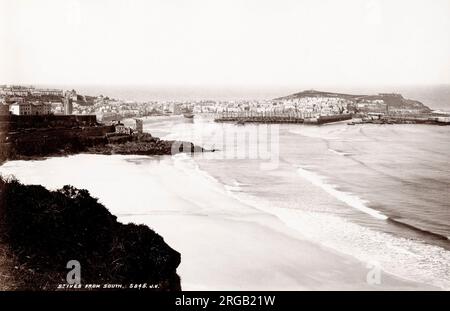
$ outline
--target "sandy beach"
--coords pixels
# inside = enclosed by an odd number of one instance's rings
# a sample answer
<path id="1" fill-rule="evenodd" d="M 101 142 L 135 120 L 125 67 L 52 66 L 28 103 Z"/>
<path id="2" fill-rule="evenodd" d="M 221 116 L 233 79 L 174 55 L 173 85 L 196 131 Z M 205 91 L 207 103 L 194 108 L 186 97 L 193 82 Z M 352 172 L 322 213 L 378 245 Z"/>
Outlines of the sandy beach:
<path id="1" fill-rule="evenodd" d="M 183 256 L 178 270 L 184 290 L 396 290 L 431 289 L 431 286 L 402 279 L 382 271 L 380 284 L 367 284 L 366 277 L 370 270 L 365 263 L 308 241 L 296 230 L 290 229 L 276 217 L 251 207 L 229 195 L 222 185 L 194 167 L 189 162 L 175 161 L 170 157 L 105 156 L 91 155 L 79 155 L 63 158 L 52 158 L 42 161 L 10 161 L 0 167 L 0 173 L 4 175 L 14 174 L 20 181 L 29 184 L 41 184 L 53 190 L 67 184 L 87 189 L 124 223 L 132 222 L 146 224 L 164 237 L 165 241 Z M 89 167 L 80 170 L 81 163 L 89 163 Z M 115 177 L 111 179 L 112 168 Z"/>

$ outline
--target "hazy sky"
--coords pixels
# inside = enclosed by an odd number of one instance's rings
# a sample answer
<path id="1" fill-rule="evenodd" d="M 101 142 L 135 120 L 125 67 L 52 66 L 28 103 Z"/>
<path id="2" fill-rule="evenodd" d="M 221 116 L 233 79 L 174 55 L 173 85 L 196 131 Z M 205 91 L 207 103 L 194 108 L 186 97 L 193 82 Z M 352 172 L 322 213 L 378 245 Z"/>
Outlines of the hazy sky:
<path id="1" fill-rule="evenodd" d="M 102 0 L 0 0 L 0 83 L 65 84 L 90 84 L 209 85 L 233 85 L 244 86 L 267 85 L 369 85 L 450 83 L 450 0 L 253 0 L 162 0 L 158 1 Z"/>

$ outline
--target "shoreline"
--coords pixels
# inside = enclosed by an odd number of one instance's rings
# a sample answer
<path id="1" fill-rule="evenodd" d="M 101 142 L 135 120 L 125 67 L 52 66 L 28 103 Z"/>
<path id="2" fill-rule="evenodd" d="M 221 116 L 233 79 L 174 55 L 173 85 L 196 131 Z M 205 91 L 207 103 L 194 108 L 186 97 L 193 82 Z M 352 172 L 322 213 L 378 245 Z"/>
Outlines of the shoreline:
<path id="1" fill-rule="evenodd" d="M 221 274 L 221 269 L 215 270 L 216 266 L 206 269 L 209 261 L 221 263 L 222 268 L 227 267 L 227 260 L 203 253 L 204 257 L 213 259 L 207 261 L 194 257 L 203 252 L 194 241 L 180 241 L 179 232 L 172 233 L 173 221 L 179 224 L 175 229 L 180 231 L 187 230 L 184 235 L 193 235 L 199 240 L 203 240 L 205 232 L 196 227 L 206 228 L 210 236 L 226 245 L 230 242 L 222 240 L 224 236 L 230 235 L 236 244 L 233 249 L 224 251 L 217 248 L 214 241 L 201 245 L 206 248 L 214 249 L 217 254 L 221 254 L 233 261 L 232 273 L 236 281 L 224 278 L 222 283 L 244 289 L 250 284 L 257 289 L 276 289 L 280 287 L 290 289 L 329 289 L 333 290 L 333 286 L 341 288 L 370 290 L 391 289 L 443 289 L 423 282 L 418 282 L 383 270 L 383 276 L 387 273 L 385 283 L 380 287 L 374 287 L 366 283 L 364 277 L 368 270 L 364 260 L 350 254 L 337 250 L 329 245 L 323 244 L 302 234 L 302 227 L 298 230 L 289 226 L 278 216 L 235 199 L 223 198 L 229 206 L 217 215 L 205 213 L 204 209 L 216 204 L 224 206 L 215 199 L 203 203 L 204 207 L 199 209 L 197 205 L 202 192 L 195 199 L 176 201 L 182 206 L 181 211 L 176 208 L 167 215 L 163 210 L 152 213 L 143 212 L 126 214 L 110 211 L 125 221 L 132 219 L 136 222 L 158 227 L 157 231 L 171 239 L 171 243 L 184 254 L 192 254 L 192 258 L 183 265 L 184 257 L 180 269 L 187 269 L 181 274 L 182 280 L 189 288 L 196 289 L 204 288 L 197 281 L 198 275 L 202 275 L 203 283 L 215 289 L 226 289 L 221 283 L 210 280 L 208 275 Z M 164 162 L 173 157 L 154 157 L 154 155 L 169 155 L 167 152 L 158 153 L 136 152 L 135 148 L 125 148 L 125 153 L 112 149 L 127 143 L 119 141 L 107 148 L 103 145 L 96 152 L 81 152 L 50 155 L 43 157 L 23 157 L 24 161 L 52 162 L 56 159 L 72 161 L 73 157 L 89 158 L 95 156 L 108 156 L 107 162 L 125 158 L 136 164 L 142 161 Z M 270 253 L 279 254 L 286 250 L 289 254 L 288 262 L 282 262 L 277 258 L 266 258 L 260 265 L 263 272 L 275 266 L 282 270 L 276 272 L 277 280 L 272 287 L 262 282 L 255 271 L 248 280 L 238 279 L 254 268 L 245 265 L 241 267 L 234 251 L 244 253 L 255 261 L 267 255 L 262 250 L 270 248 Z M 160 141 L 166 144 L 173 144 L 176 140 L 163 140 L 144 133 L 144 144 L 148 137 L 151 142 Z M 244 220 L 232 215 L 237 207 L 247 212 L 239 214 Z M 164 168 L 152 167 L 162 174 L 154 177 L 158 179 L 164 178 Z M 323 278 L 324 273 L 329 275 L 329 279 L 325 279 L 319 284 L 311 280 Z M 93 195 L 109 201 L 107 193 Z M 172 181 L 166 183 L 171 188 L 178 177 L 172 176 Z M 320 262 L 323 271 L 319 271 L 312 262 Z M 172 193 L 166 189 L 160 189 L 168 198 Z M 183 183 L 184 188 L 188 184 L 196 185 L 198 180 Z M 195 228 L 185 229 L 186 223 L 192 223 Z M 282 271 L 292 269 L 294 277 Z M 71 176 L 66 176 L 64 183 L 69 183 Z M 271 241 L 269 248 L 262 241 Z M 105 206 L 115 206 L 111 200 Z M 183 210 L 186 205 L 194 205 L 187 210 Z M 254 237 L 258 235 L 263 237 L 261 241 Z M 310 256 L 305 259 L 302 250 Z M 302 277 L 307 278 L 306 284 L 301 281 Z M 77 187 L 85 188 L 82 181 Z M 190 263 L 194 268 L 184 268 Z M 128 172 L 124 171 L 121 176 L 127 176 Z M 252 245 L 253 250 L 248 250 L 248 245 Z M 183 279 L 183 274 L 187 276 L 186 283 Z M 143 195 L 139 200 L 143 200 L 147 195 Z M 194 145 L 190 142 L 191 152 Z M 122 201 L 124 207 L 129 204 Z M 172 210 L 170 202 L 167 207 Z M 154 187 L 159 189 L 157 182 Z M 330 257 L 334 264 L 329 263 Z M 36 173 L 37 178 L 42 174 Z M 121 193 L 119 187 L 116 192 Z M 188 269 L 195 269 L 195 273 Z M 344 273 L 348 276 L 338 275 Z M 201 147 L 201 152 L 206 151 Z M 130 204 L 133 211 L 134 205 Z M 290 268 L 284 268 L 287 264 Z"/>
<path id="2" fill-rule="evenodd" d="M 157 157 L 145 156 L 143 162 L 155 163 L 141 173 L 139 156 L 116 156 L 104 158 L 96 154 L 93 163 L 107 162 L 103 166 L 108 167 L 125 159 L 136 159 L 135 166 L 126 168 L 147 181 L 145 191 L 163 207 L 161 210 L 146 206 L 142 199 L 126 193 L 122 193 L 119 203 L 115 202 L 116 198 L 108 198 L 107 194 L 114 190 L 114 184 L 108 191 L 95 181 L 85 187 L 89 189 L 94 188 L 93 195 L 99 198 L 121 222 L 133 222 L 146 224 L 161 234 L 170 245 L 179 250 L 182 255 L 182 260 L 179 268 L 183 289 L 289 289 L 360 289 L 364 290 L 403 289 L 437 289 L 433 286 L 415 282 L 384 272 L 381 286 L 373 286 L 366 283 L 365 278 L 368 270 L 362 261 L 306 239 L 299 232 L 287 227 L 274 216 L 237 201 L 215 186 L 215 192 L 219 191 L 220 205 L 208 206 L 208 198 L 203 198 L 200 190 L 196 190 L 190 186 L 176 195 L 166 192 L 174 173 L 174 169 L 167 165 L 168 157 Z M 265 272 L 272 269 L 276 271 L 273 275 L 275 279 L 269 284 Z M 184 173 L 179 176 L 187 184 L 195 177 L 190 177 Z M 70 159 L 76 161 L 93 155 L 75 155 Z M 131 211 L 122 207 L 125 202 L 134 207 Z M 52 158 L 48 160 L 62 162 L 62 158 Z M 241 255 L 248 260 L 240 262 Z M 119 177 L 123 171 L 121 167 L 118 172 Z M 150 177 L 145 177 L 149 172 L 153 172 Z M 210 280 L 211 275 L 219 280 Z M 149 192 L 148 187 L 156 187 Z M 191 201 L 193 196 L 199 201 Z M 190 193 L 189 199 L 183 197 Z M 205 241 L 205 232 L 209 233 Z M 232 241 L 232 247 L 226 245 Z M 321 282 L 313 281 L 322 278 Z M 83 181 L 80 175 L 79 182 Z M 66 178 L 58 176 L 61 180 Z"/>
<path id="3" fill-rule="evenodd" d="M 322 217 L 324 214 L 311 215 L 303 213 L 301 217 L 290 208 L 299 203 L 293 199 L 290 204 L 280 205 L 288 209 L 273 209 L 273 212 L 278 213 L 285 218 L 284 221 L 290 223 L 301 231 L 305 231 L 317 242 L 321 241 L 315 237 L 324 238 L 328 242 L 328 247 L 335 249 L 340 253 L 344 252 L 353 257 L 357 256 L 367 261 L 377 257 L 391 268 L 390 269 L 394 275 L 398 269 L 401 275 L 406 276 L 411 276 L 415 279 L 425 281 L 431 279 L 436 286 L 442 284 L 442 288 L 449 288 L 449 275 L 443 270 L 449 265 L 444 262 L 450 253 L 441 253 L 447 248 L 438 241 L 437 243 L 427 236 L 424 241 L 424 237 L 414 232 L 406 232 L 401 228 L 393 228 L 393 223 L 384 224 L 382 220 L 380 223 L 373 223 L 370 216 L 368 220 L 363 217 L 354 215 L 359 212 L 352 208 L 348 208 L 345 201 L 333 211 L 333 215 L 338 215 L 345 212 L 346 208 L 351 213 L 343 217 Z M 335 139 L 340 132 L 337 126 L 330 125 L 322 128 L 316 127 L 308 127 L 304 126 L 298 127 L 299 131 L 302 135 L 306 134 L 307 140 L 318 138 L 323 139 Z M 208 165 L 200 165 L 209 172 L 216 172 L 215 176 L 233 187 L 235 182 L 243 183 L 243 189 L 247 188 L 246 183 L 247 177 L 239 172 L 239 167 L 232 176 L 226 173 L 221 173 L 214 168 Z M 290 193 L 278 187 L 274 188 L 265 188 L 261 189 L 252 187 L 256 197 L 252 200 L 258 206 L 266 206 L 259 198 L 260 191 L 267 191 L 277 193 Z M 365 198 L 376 204 L 377 200 L 372 196 L 366 197 L 361 190 L 336 186 L 338 189 L 350 194 L 352 200 L 359 193 L 360 198 Z M 390 132 L 402 128 L 408 129 L 405 134 L 411 135 L 415 135 L 413 131 L 412 134 L 409 129 L 415 128 L 421 132 L 428 127 L 421 127 L 397 125 L 393 125 L 393 127 L 386 127 L 385 130 Z M 352 157 L 347 157 L 346 150 L 338 141 L 333 148 L 340 150 L 339 158 L 333 159 L 341 162 L 350 161 Z M 189 135 L 184 135 L 182 131 L 169 137 L 173 139 L 191 139 L 196 142 L 202 142 L 205 138 L 200 137 L 194 138 Z M 304 180 L 296 179 L 292 181 L 293 176 L 289 175 L 290 179 L 285 182 L 293 182 L 306 189 L 307 193 L 316 193 L 314 188 L 303 186 Z M 330 177 L 330 181 L 332 185 L 339 185 L 339 178 Z M 360 127 L 353 128 L 348 127 L 349 133 L 346 137 L 358 130 Z M 323 144 L 324 152 L 325 157 L 329 151 L 330 146 Z M 263 178 L 261 174 L 253 175 L 250 171 L 244 170 L 254 178 Z M 298 126 L 292 125 L 287 125 L 283 127 L 289 131 Z M 421 265 L 424 265 L 429 273 L 422 272 Z M 288 215 L 283 215 L 282 210 L 293 212 Z M 377 131 L 378 127 L 374 125 L 369 127 L 374 131 Z M 220 168 L 224 169 L 227 166 L 219 161 Z M 314 194 L 317 196 L 323 196 L 323 189 L 321 188 L 320 193 Z M 324 225 L 334 227 L 337 229 L 325 229 Z M 339 221 L 333 218 L 347 219 L 349 221 Z M 391 251 L 387 245 L 395 245 Z M 344 126 L 339 126 L 339 129 L 348 128 Z M 441 132 L 437 127 L 433 127 L 436 131 Z M 323 170 L 319 173 L 327 176 Z M 272 176 L 282 177 L 278 173 Z M 435 265 L 432 264 L 434 260 L 437 260 Z M 291 160 L 294 164 L 296 158 Z M 389 260 L 391 252 L 393 257 Z M 292 137 L 291 142 L 294 142 L 294 137 Z M 352 242 L 352 237 L 357 239 Z M 353 242 L 358 242 L 353 247 Z M 336 204 L 331 203 L 330 207 Z M 332 156 L 327 156 L 331 160 Z M 350 198 L 347 194 L 345 198 Z M 377 249 L 381 252 L 377 254 Z M 360 215 L 366 215 L 364 212 Z M 166 127 L 171 123 L 167 123 Z M 295 141 L 299 141 L 296 137 Z M 343 141 L 347 141 L 344 137 Z M 275 199 L 275 203 L 279 203 Z M 332 233 L 331 237 L 328 233 Z M 369 138 L 362 138 L 366 140 Z"/>

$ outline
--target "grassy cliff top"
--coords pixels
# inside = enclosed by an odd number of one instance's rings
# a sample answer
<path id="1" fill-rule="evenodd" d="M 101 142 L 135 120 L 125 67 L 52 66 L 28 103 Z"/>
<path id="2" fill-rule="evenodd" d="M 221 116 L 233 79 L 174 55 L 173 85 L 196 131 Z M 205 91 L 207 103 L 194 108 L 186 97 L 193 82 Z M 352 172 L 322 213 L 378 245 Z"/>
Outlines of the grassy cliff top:
<path id="1" fill-rule="evenodd" d="M 6 180 L 0 176 L 0 278 L 4 289 L 55 290 L 58 284 L 66 284 L 67 264 L 70 260 L 78 260 L 81 265 L 81 282 L 85 284 L 92 283 L 98 284 L 113 283 L 127 284 L 132 283 L 145 283 L 154 285 L 161 290 L 180 290 L 180 281 L 176 271 L 180 261 L 181 255 L 165 243 L 162 237 L 146 226 L 133 224 L 122 224 L 95 198 L 91 197 L 88 191 L 68 186 L 53 192 L 39 185 L 24 185 L 16 180 Z"/>

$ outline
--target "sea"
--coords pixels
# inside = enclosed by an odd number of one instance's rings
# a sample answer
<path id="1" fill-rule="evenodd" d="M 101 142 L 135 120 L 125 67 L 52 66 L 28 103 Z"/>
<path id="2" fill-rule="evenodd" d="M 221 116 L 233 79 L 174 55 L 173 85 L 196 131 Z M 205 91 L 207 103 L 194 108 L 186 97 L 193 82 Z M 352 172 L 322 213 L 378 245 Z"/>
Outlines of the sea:
<path id="1" fill-rule="evenodd" d="M 423 125 L 376 125 L 368 124 L 352 126 L 343 123 L 321 126 L 291 125 L 252 125 L 216 124 L 207 119 L 181 125 L 177 119 L 146 122 L 146 129 L 167 139 L 189 140 L 211 149 L 216 148 L 223 150 L 211 155 L 192 159 L 201 171 L 219 181 L 228 189 L 229 194 L 250 205 L 277 216 L 288 225 L 318 243 L 365 261 L 378 261 L 387 271 L 416 280 L 435 278 L 433 282 L 450 284 L 450 178 L 450 127 Z M 251 151 L 255 144 L 260 144 L 272 155 L 256 159 L 252 158 Z M 265 144 L 261 137 L 273 138 L 271 132 L 276 132 L 276 143 Z M 248 138 L 253 135 L 260 139 L 255 142 Z M 227 139 L 230 132 L 235 139 Z M 245 142 L 235 137 L 246 137 Z"/>
<path id="2" fill-rule="evenodd" d="M 207 199 L 202 208 L 216 205 L 227 210 L 219 201 L 218 186 L 231 198 L 274 217 L 309 241 L 365 262 L 376 262 L 387 272 L 402 278 L 436 286 L 445 289 L 450 289 L 450 126 L 403 124 L 390 125 L 364 124 L 349 126 L 345 122 L 316 126 L 293 124 L 250 124 L 216 123 L 210 116 L 196 116 L 193 120 L 177 116 L 144 118 L 144 130 L 163 139 L 186 140 L 215 151 L 191 156 L 181 155 L 158 157 L 159 161 L 180 173 L 174 174 L 197 176 L 197 184 L 183 185 L 173 179 L 174 191 L 182 194 L 190 203 L 200 201 L 198 191 Z M 15 174 L 27 182 L 46 184 L 50 187 L 61 186 L 58 182 L 52 183 L 59 171 L 47 169 L 36 170 L 42 161 L 31 162 L 15 161 L 4 164 L 0 169 L 2 174 Z M 450 86 L 434 86 L 406 90 L 397 89 L 379 90 L 401 92 L 405 97 L 419 100 L 435 110 L 450 111 Z M 120 160 L 125 169 L 117 178 L 105 175 L 92 188 L 101 187 L 101 193 L 108 197 L 108 187 L 119 182 L 133 187 L 133 180 L 139 180 L 136 174 L 153 174 L 144 158 L 130 159 L 126 157 Z M 83 169 L 95 170 L 98 157 L 90 163 L 88 158 Z M 67 178 L 66 183 L 78 183 L 71 175 L 61 173 Z M 142 192 L 136 191 L 139 202 L 147 202 Z M 69 166 L 74 164 L 70 158 L 60 160 Z M 142 170 L 137 173 L 135 162 L 141 163 Z M 145 96 L 141 94 L 130 99 L 143 100 Z M 106 88 L 97 91 L 106 94 Z M 111 165 L 109 175 L 115 169 Z M 117 91 L 117 95 L 127 96 Z"/>

